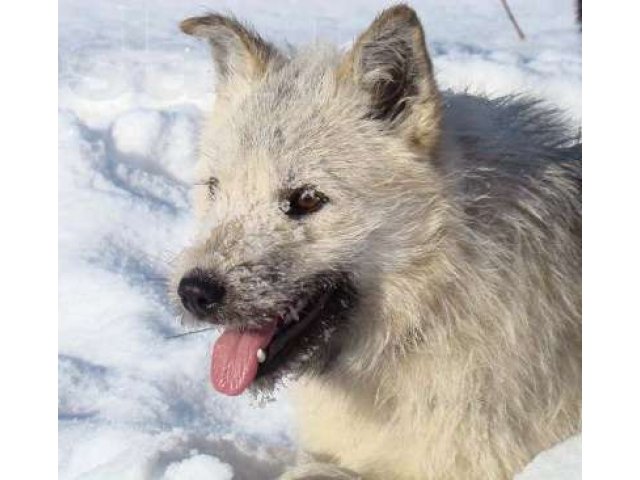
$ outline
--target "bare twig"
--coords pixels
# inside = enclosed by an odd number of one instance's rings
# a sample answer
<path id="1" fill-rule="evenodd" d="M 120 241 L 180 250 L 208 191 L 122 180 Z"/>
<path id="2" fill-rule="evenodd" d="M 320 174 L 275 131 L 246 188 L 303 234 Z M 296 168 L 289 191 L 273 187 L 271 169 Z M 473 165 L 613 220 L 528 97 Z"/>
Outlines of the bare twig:
<path id="1" fill-rule="evenodd" d="M 525 40 L 525 36 L 523 32 L 519 26 L 511 10 L 508 5 L 506 0 L 501 0 L 501 2 L 508 16 L 518 35 L 520 39 L 521 40 Z"/>

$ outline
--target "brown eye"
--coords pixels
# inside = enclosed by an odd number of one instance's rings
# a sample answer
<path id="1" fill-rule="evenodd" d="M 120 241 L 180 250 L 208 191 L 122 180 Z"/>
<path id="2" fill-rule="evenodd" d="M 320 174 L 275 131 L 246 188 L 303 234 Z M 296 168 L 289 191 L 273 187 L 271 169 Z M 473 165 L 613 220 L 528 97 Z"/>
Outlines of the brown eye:
<path id="1" fill-rule="evenodd" d="M 300 187 L 292 191 L 289 196 L 288 201 L 285 202 L 284 210 L 287 215 L 294 216 L 299 216 L 309 214 L 318 211 L 324 204 L 328 202 L 328 198 L 321 192 L 312 186 L 306 185 L 307 186 Z"/>
<path id="2" fill-rule="evenodd" d="M 209 197 L 212 199 L 215 197 L 215 192 L 217 188 L 218 184 L 218 180 L 214 177 L 210 177 L 205 183 L 206 186 L 208 190 Z"/>

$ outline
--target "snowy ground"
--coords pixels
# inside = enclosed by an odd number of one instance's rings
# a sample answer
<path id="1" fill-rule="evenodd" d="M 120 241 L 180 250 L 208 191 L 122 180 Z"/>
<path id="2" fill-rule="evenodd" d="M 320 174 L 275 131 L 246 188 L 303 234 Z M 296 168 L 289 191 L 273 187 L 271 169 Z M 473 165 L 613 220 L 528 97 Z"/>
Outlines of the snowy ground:
<path id="1" fill-rule="evenodd" d="M 283 463 L 291 460 L 292 437 L 286 393 L 261 409 L 246 398 L 227 399 L 213 393 L 207 382 L 210 333 L 166 339 L 181 331 L 165 295 L 166 261 L 189 240 L 190 225 L 188 186 L 200 116 L 212 100 L 212 73 L 206 46 L 181 35 L 175 26 L 181 18 L 211 9 L 229 11 L 249 21 L 271 40 L 296 44 L 323 39 L 346 45 L 386 3 L 368 0 L 341 1 L 251 0 L 198 2 L 189 0 L 137 1 L 61 0 L 59 9 L 60 55 L 59 104 L 59 473 L 61 479 L 272 479 Z M 497 0 L 420 0 L 412 3 L 423 19 L 440 84 L 444 87 L 496 94 L 522 90 L 532 92 L 564 108 L 577 125 L 581 118 L 581 45 L 570 0 L 510 1 L 528 40 L 520 43 Z M 580 479 L 580 438 L 546 453 L 520 476 L 522 480 Z"/>

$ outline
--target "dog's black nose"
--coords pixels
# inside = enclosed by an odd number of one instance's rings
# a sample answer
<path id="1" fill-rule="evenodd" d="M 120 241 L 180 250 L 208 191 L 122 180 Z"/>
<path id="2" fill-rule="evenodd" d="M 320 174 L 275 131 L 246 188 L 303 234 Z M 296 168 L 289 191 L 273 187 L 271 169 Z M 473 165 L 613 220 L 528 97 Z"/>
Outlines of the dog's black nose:
<path id="1" fill-rule="evenodd" d="M 196 269 L 190 272 L 181 279 L 178 288 L 178 294 L 184 307 L 190 312 L 198 317 L 204 317 L 212 313 L 215 308 L 222 300 L 225 294 L 225 289 L 221 282 L 216 277 L 201 270 Z"/>

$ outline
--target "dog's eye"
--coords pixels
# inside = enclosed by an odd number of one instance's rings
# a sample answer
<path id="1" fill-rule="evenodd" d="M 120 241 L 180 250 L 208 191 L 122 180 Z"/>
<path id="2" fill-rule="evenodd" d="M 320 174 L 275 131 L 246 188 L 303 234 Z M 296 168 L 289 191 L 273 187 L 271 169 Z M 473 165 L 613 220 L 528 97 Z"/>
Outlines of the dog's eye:
<path id="1" fill-rule="evenodd" d="M 309 214 L 318 211 L 324 204 L 328 202 L 328 198 L 322 193 L 312 186 L 306 185 L 293 190 L 290 194 L 288 200 L 284 202 L 284 207 L 283 209 L 287 215 L 294 216 L 299 216 Z"/>
<path id="2" fill-rule="evenodd" d="M 212 199 L 215 197 L 215 193 L 218 185 L 218 179 L 214 177 L 210 177 L 204 182 L 204 186 L 206 186 L 209 197 Z"/>

